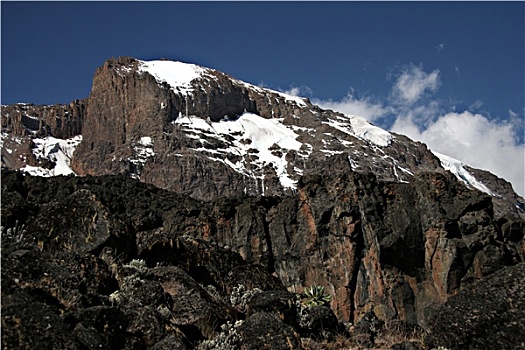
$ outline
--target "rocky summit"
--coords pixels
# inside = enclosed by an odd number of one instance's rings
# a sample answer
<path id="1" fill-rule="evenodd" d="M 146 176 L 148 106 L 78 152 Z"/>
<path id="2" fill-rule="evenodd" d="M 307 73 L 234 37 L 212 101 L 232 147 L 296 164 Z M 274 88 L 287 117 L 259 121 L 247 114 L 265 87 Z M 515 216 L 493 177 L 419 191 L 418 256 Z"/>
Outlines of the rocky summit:
<path id="1" fill-rule="evenodd" d="M 212 69 L 169 60 L 145 61 L 123 57 L 109 60 L 96 70 L 90 96 L 66 105 L 40 106 L 25 104 L 2 106 L 2 349 L 58 349 L 429 349 L 444 346 L 450 349 L 525 348 L 525 300 L 522 291 L 525 251 L 525 202 L 505 180 L 441 154 L 434 154 L 423 144 L 376 127 L 360 117 L 322 109 L 306 99 L 251 85 Z"/>

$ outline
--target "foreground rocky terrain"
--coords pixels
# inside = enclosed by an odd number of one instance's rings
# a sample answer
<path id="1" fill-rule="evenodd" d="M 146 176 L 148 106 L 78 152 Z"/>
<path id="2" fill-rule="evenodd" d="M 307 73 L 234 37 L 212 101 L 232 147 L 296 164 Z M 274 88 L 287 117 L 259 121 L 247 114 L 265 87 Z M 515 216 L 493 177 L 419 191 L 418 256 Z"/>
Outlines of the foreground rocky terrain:
<path id="1" fill-rule="evenodd" d="M 67 105 L 39 106 L 24 104 L 2 106 L 2 349 L 363 349 L 367 348 L 428 349 L 444 346 L 450 349 L 525 348 L 524 306 L 525 202 L 504 179 L 428 150 L 425 145 L 375 127 L 361 118 L 321 109 L 305 99 L 250 85 L 211 69 L 169 61 L 143 61 L 125 57 L 109 60 L 96 71 L 90 96 Z"/>
<path id="2" fill-rule="evenodd" d="M 258 349 L 343 348 L 388 348 L 399 341 L 401 348 L 445 345 L 452 349 L 482 349 L 486 343 L 504 348 L 521 348 L 523 340 L 525 300 L 521 286 L 525 280 L 523 258 L 523 221 L 519 219 L 494 222 L 489 197 L 466 189 L 452 179 L 429 175 L 418 180 L 417 185 L 380 183 L 371 176 L 356 175 L 334 182 L 329 179 L 313 178 L 300 184 L 297 197 L 242 197 L 203 202 L 157 188 L 123 176 L 39 178 L 6 171 L 2 172 L 2 348 L 121 349 Z M 411 219 L 406 202 L 433 207 L 434 218 L 425 213 Z M 328 213 L 317 205 L 332 191 L 340 191 Z M 306 297 L 305 291 L 316 284 L 325 287 L 322 295 Z M 373 196 L 384 196 L 380 209 L 370 201 Z M 438 190 L 445 188 L 457 188 L 454 198 Z M 386 223 L 396 221 L 400 231 L 386 230 Z M 440 196 L 443 205 L 429 197 Z M 415 219 L 420 227 L 409 229 Z M 323 294 L 333 296 L 322 301 Z"/>

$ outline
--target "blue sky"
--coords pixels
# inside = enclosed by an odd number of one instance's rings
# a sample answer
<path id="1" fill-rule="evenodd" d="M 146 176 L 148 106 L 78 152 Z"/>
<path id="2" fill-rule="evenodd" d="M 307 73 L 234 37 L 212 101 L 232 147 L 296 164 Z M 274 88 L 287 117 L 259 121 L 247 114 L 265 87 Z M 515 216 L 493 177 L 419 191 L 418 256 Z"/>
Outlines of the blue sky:
<path id="1" fill-rule="evenodd" d="M 110 57 L 130 56 L 142 59 L 167 58 L 195 63 L 218 69 L 244 81 L 308 97 L 320 105 L 363 116 L 380 126 L 425 142 L 433 149 L 460 159 L 474 166 L 487 169 L 510 180 L 523 195 L 525 86 L 525 2 L 171 2 L 11 2 L 1 1 L 1 103 L 31 102 L 37 104 L 64 103 L 89 96 L 94 70 Z"/>

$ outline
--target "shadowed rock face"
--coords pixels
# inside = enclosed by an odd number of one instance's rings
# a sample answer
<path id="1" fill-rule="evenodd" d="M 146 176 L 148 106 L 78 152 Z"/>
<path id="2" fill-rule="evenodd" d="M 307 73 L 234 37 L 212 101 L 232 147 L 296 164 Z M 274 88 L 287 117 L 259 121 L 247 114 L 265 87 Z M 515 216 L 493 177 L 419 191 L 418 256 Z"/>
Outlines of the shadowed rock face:
<path id="1" fill-rule="evenodd" d="M 201 202 L 123 177 L 61 177 L 45 179 L 19 176 L 15 173 L 4 173 L 3 178 L 3 198 L 2 215 L 5 235 L 23 231 L 44 252 L 54 255 L 65 251 L 80 254 L 97 254 L 105 247 L 110 247 L 128 259 L 143 258 L 151 265 L 164 264 L 180 266 L 204 283 L 210 283 L 225 290 L 231 289 L 223 276 L 229 272 L 233 282 L 250 274 L 241 268 L 246 263 L 259 265 L 265 273 L 276 275 L 287 290 L 299 292 L 310 285 L 323 285 L 332 297 L 331 306 L 340 320 L 353 321 L 372 309 L 383 320 L 397 318 L 424 325 L 428 320 L 429 307 L 443 302 L 469 284 L 505 266 L 524 261 L 523 243 L 524 223 L 520 218 L 507 218 L 502 227 L 495 221 L 490 197 L 479 192 L 468 190 L 451 176 L 433 173 L 418 175 L 411 184 L 379 182 L 373 175 L 355 174 L 327 177 L 305 176 L 298 186 L 298 195 L 285 197 L 243 197 Z M 178 246 L 182 236 L 192 237 L 208 244 L 228 247 L 234 254 L 213 256 L 206 252 L 211 248 L 202 243 Z"/>
<path id="2" fill-rule="evenodd" d="M 33 134 L 40 136 L 52 135 L 58 138 L 69 138 L 81 134 L 87 107 L 87 99 L 76 100 L 66 105 L 61 104 L 46 106 L 37 106 L 30 104 L 19 104 L 2 106 L 2 131 L 9 133 L 14 136 L 27 136 Z"/>
<path id="3" fill-rule="evenodd" d="M 443 307 L 438 310 L 431 323 L 431 334 L 428 338 L 428 344 L 439 344 L 450 349 L 488 349 L 492 348 L 511 349 L 525 349 L 525 312 L 523 306 L 525 302 L 525 291 L 523 287 L 525 280 L 525 264 L 521 263 L 515 266 L 506 267 L 475 285 L 468 287 L 458 295 L 450 298 Z"/>

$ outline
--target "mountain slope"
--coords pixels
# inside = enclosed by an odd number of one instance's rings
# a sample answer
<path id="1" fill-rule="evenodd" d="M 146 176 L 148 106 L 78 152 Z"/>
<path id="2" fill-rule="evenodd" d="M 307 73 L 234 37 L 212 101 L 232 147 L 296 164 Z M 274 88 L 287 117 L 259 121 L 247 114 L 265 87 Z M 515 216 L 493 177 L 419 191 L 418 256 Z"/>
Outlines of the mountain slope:
<path id="1" fill-rule="evenodd" d="M 345 115 L 312 105 L 309 100 L 262 88 L 240 81 L 216 70 L 174 61 L 144 61 L 122 57 L 109 60 L 95 72 L 90 98 L 61 107 L 68 119 L 46 115 L 41 107 L 15 105 L 2 108 L 3 141 L 2 154 L 3 163 L 12 168 L 20 168 L 27 163 L 35 174 L 58 173 L 34 169 L 44 157 L 36 152 L 37 144 L 51 141 L 37 141 L 28 147 L 20 147 L 36 136 L 76 137 L 81 129 L 83 139 L 70 162 L 72 171 L 80 175 L 97 175 L 121 173 L 161 187 L 207 200 L 221 196 L 252 195 L 280 195 L 293 193 L 301 176 L 311 173 L 373 172 L 381 181 L 410 182 L 414 174 L 429 171 L 450 171 L 469 187 L 481 190 L 494 197 L 497 211 L 524 215 L 522 198 L 517 196 L 505 180 L 492 178 L 485 183 L 474 175 L 480 173 L 451 158 L 430 152 L 425 145 L 374 126 L 361 117 Z M 12 138 L 26 136 L 25 142 L 13 142 Z M 43 159 L 44 167 L 52 168 L 54 163 Z M 22 156 L 15 151 L 13 157 L 13 148 L 22 149 Z M 72 124 L 79 125 L 76 129 L 67 126 Z"/>

